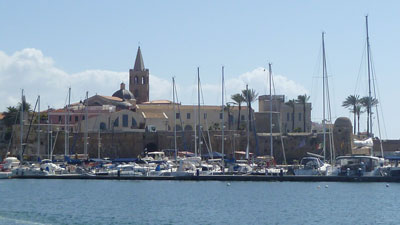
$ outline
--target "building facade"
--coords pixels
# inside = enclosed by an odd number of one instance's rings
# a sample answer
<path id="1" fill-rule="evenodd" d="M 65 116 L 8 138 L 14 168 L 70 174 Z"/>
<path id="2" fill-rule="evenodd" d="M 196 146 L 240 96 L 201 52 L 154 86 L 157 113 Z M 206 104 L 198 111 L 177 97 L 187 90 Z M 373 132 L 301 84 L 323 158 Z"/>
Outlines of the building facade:
<path id="1" fill-rule="evenodd" d="M 311 128 L 312 124 L 311 119 L 311 103 L 306 103 L 305 106 L 303 104 L 295 102 L 285 102 L 285 95 L 274 95 L 271 97 L 268 95 L 260 95 L 259 98 L 259 113 L 263 114 L 271 112 L 271 106 L 273 114 L 279 113 L 279 116 L 275 115 L 276 118 L 273 117 L 273 120 L 276 121 L 279 117 L 280 123 L 282 133 L 301 132 L 311 132 Z M 269 120 L 265 121 L 265 125 L 269 128 Z M 273 127 L 278 127 L 275 125 L 279 122 L 273 122 L 275 126 Z"/>

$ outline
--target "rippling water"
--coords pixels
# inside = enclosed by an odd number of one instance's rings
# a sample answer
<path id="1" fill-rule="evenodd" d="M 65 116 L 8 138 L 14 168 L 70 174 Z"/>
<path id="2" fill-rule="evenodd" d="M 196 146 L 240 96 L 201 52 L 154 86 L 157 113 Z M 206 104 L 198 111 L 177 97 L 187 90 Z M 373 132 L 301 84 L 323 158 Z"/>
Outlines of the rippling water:
<path id="1" fill-rule="evenodd" d="M 115 181 L 93 180 L 0 180 L 0 224 L 7 224 L 396 224 L 400 224 L 399 203 L 400 184 L 391 184 L 387 188 L 385 183 L 332 183 L 292 182 L 231 182 L 229 187 L 227 182 L 163 181 Z"/>

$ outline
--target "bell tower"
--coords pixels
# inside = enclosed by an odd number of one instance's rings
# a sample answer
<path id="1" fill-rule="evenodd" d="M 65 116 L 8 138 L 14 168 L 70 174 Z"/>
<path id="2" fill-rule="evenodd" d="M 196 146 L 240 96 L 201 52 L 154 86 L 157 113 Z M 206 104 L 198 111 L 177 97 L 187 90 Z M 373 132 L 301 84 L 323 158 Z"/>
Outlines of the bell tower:
<path id="1" fill-rule="evenodd" d="M 143 58 L 141 52 L 140 46 L 139 45 L 138 49 L 134 66 L 134 68 L 129 70 L 129 91 L 132 92 L 138 104 L 149 101 L 149 70 L 144 68 Z"/>

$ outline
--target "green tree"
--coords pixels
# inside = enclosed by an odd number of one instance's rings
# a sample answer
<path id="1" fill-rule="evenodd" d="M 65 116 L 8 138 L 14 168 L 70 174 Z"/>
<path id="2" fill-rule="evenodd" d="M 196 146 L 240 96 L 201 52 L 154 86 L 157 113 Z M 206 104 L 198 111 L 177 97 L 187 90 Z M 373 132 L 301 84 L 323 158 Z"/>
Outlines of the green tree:
<path id="1" fill-rule="evenodd" d="M 371 117 L 372 113 L 370 110 L 372 110 L 372 107 L 376 106 L 379 103 L 377 99 L 372 97 L 368 97 L 368 96 L 360 99 L 360 102 L 362 106 L 366 109 L 367 115 L 367 135 L 369 136 L 372 131 L 369 130 L 370 126 L 370 120 L 369 118 Z"/>
<path id="2" fill-rule="evenodd" d="M 357 129 L 357 134 L 361 133 L 360 132 L 360 114 L 364 112 L 363 110 L 362 112 L 362 106 L 359 104 L 358 104 L 355 109 L 355 113 L 357 116 L 357 126 L 358 124 Z"/>
<path id="3" fill-rule="evenodd" d="M 242 90 L 242 95 L 244 98 L 247 104 L 248 108 L 248 119 L 250 123 L 250 130 L 251 128 L 251 123 L 252 119 L 251 114 L 252 110 L 251 103 L 255 101 L 256 101 L 257 97 L 258 97 L 258 93 L 253 89 L 244 89 L 246 90 Z"/>
<path id="4" fill-rule="evenodd" d="M 232 109 L 231 103 L 226 103 L 226 105 L 224 107 L 224 111 L 227 111 L 228 117 L 228 130 L 232 129 L 231 128 L 231 119 L 230 121 L 231 113 L 231 107 Z"/>
<path id="5" fill-rule="evenodd" d="M 4 120 L 3 118 L 4 124 L 8 127 L 10 127 L 16 123 L 19 123 L 19 112 L 18 108 L 17 108 L 13 106 L 9 106 L 8 108 L 7 106 L 7 111 L 3 113 L 4 115 Z"/>
<path id="6" fill-rule="evenodd" d="M 241 114 L 241 107 L 242 103 L 246 100 L 245 99 L 242 94 L 238 93 L 233 95 L 232 94 L 231 98 L 238 106 L 238 117 L 237 130 L 241 129 L 240 128 Z"/>
<path id="7" fill-rule="evenodd" d="M 4 122 L 7 127 L 10 127 L 15 124 L 20 122 L 20 115 L 21 107 L 21 103 L 18 103 L 17 107 L 13 106 L 11 106 L 7 107 L 7 111 L 4 112 Z M 25 101 L 23 103 L 24 108 L 24 112 L 31 112 L 31 105 Z"/>
<path id="8" fill-rule="evenodd" d="M 358 95 L 349 95 L 346 99 L 342 104 L 342 107 L 349 108 L 350 112 L 353 113 L 354 117 L 353 121 L 354 127 L 354 134 L 356 134 L 356 124 L 357 106 L 361 105 L 360 104 L 360 99 Z"/>
<path id="9" fill-rule="evenodd" d="M 292 108 L 291 119 L 292 117 L 291 121 L 292 119 L 292 130 L 291 128 L 292 132 L 293 132 L 295 128 L 294 127 L 294 121 L 295 109 L 295 105 L 296 101 L 297 100 L 294 99 L 290 100 L 287 102 L 285 104 Z"/>
<path id="10" fill-rule="evenodd" d="M 311 97 L 306 95 L 308 94 L 303 94 L 305 95 L 299 95 L 296 101 L 298 103 L 302 104 L 303 106 L 303 131 L 306 132 L 306 105 L 308 102 L 310 98 Z"/>

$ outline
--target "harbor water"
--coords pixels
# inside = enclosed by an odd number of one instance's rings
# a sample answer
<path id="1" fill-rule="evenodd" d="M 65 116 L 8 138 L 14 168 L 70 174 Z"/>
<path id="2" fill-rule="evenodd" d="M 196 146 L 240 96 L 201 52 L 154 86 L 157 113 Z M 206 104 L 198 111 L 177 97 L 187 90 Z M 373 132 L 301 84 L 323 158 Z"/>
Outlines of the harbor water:
<path id="1" fill-rule="evenodd" d="M 0 224 L 396 224 L 400 224 L 399 203 L 400 183 L 358 183 L 320 182 L 230 182 L 208 181 L 135 181 L 103 180 L 57 180 L 13 179 L 11 180 L 0 180 Z"/>

